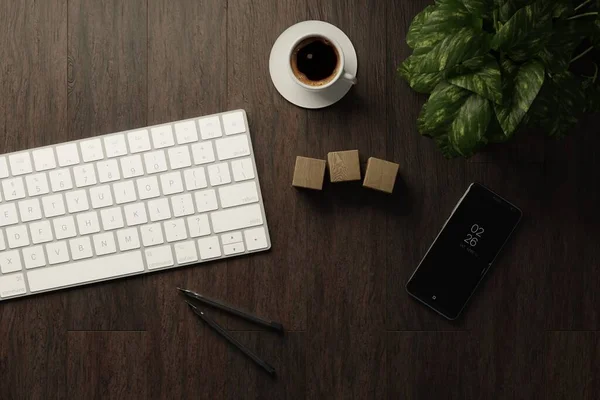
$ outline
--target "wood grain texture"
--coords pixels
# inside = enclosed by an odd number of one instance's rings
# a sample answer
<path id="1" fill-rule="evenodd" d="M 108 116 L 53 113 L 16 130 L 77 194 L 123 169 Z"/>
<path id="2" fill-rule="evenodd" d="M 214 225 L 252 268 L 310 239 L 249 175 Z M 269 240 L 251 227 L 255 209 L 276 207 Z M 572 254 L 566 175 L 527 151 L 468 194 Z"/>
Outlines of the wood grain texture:
<path id="1" fill-rule="evenodd" d="M 553 331 L 546 334 L 546 358 L 545 369 L 546 377 L 545 382 L 547 398 L 560 399 L 579 399 L 584 400 L 597 398 L 600 391 L 600 332 L 583 331 L 575 332 Z"/>
<path id="2" fill-rule="evenodd" d="M 146 0 L 136 0 L 124 2 L 116 0 L 69 0 L 68 63 L 68 108 L 69 135 L 62 140 L 80 139 L 147 125 L 147 40 L 146 23 L 139 15 L 146 15 Z M 69 292 L 69 328 L 76 330 L 139 330 L 145 328 L 144 278 L 128 280 L 125 284 L 110 282 Z"/>
<path id="3" fill-rule="evenodd" d="M 0 395 L 2 399 L 124 398 L 279 399 L 597 399 L 600 355 L 600 268 L 600 204 L 597 117 L 582 122 L 571 137 L 561 141 L 541 139 L 533 132 L 520 135 L 513 144 L 490 148 L 471 160 L 444 160 L 432 141 L 417 134 L 416 119 L 426 97 L 415 93 L 397 75 L 396 66 L 411 53 L 404 40 L 412 18 L 432 1 L 306 0 L 84 0 L 0 1 L 0 151 L 7 152 L 238 108 L 247 111 L 273 248 L 267 253 L 5 302 L 0 305 Z M 460 319 L 451 324 L 409 298 L 403 287 L 462 194 L 473 180 L 487 185 L 523 209 L 524 219 Z M 280 97 L 269 78 L 268 60 L 272 44 L 288 26 L 307 19 L 321 19 L 339 26 L 352 39 L 359 58 L 358 84 L 338 104 L 323 110 L 301 110 Z M 400 164 L 393 195 L 363 189 L 359 181 L 336 186 L 326 180 L 321 192 L 297 190 L 290 186 L 297 154 L 321 158 L 338 149 L 358 149 L 363 174 L 370 156 Z M 288 332 L 282 337 L 211 309 L 212 316 L 278 370 L 274 381 L 197 319 L 174 288 L 184 286 L 284 324 Z"/>
<path id="4" fill-rule="evenodd" d="M 332 182 L 343 182 L 361 180 L 361 174 L 359 156 L 358 150 L 350 150 L 348 151 L 337 151 L 328 153 L 328 158 L 327 160 L 329 169 L 330 181 Z"/>
<path id="5" fill-rule="evenodd" d="M 385 394 L 385 313 L 385 270 L 383 262 L 386 256 L 385 245 L 380 236 L 386 231 L 387 219 L 385 208 L 377 207 L 361 187 L 359 181 L 344 188 L 333 185 L 325 189 L 326 198 L 314 198 L 307 245 L 311 249 L 309 286 L 312 294 L 308 297 L 308 344 L 307 359 L 316 361 L 307 372 L 308 398 L 349 399 L 382 398 Z M 327 21 L 341 28 L 353 42 L 359 60 L 358 83 L 342 101 L 327 109 L 309 112 L 307 132 L 314 154 L 324 154 L 342 148 L 357 149 L 361 155 L 370 155 L 385 158 L 388 108 L 386 98 L 386 11 L 390 3 L 356 0 L 328 2 L 308 0 L 309 18 Z"/>
<path id="6" fill-rule="evenodd" d="M 316 159 L 298 156 L 296 159 L 293 176 L 292 186 L 299 188 L 303 188 L 317 190 L 322 190 L 323 186 L 326 164 L 325 160 Z"/>
<path id="7" fill-rule="evenodd" d="M 293 172 L 295 157 L 300 154 L 327 154 L 314 151 L 306 134 L 306 111 L 291 105 L 279 95 L 270 80 L 268 63 L 271 47 L 279 35 L 292 24 L 307 19 L 305 0 L 235 0 L 228 3 L 227 83 L 227 109 L 245 108 L 248 114 L 258 172 L 273 246 L 271 252 L 258 254 L 246 259 L 236 259 L 227 262 L 227 289 L 226 298 L 233 304 L 242 305 L 249 310 L 281 322 L 288 330 L 305 330 L 307 325 L 307 271 L 311 263 L 310 255 L 313 235 L 308 222 L 312 215 L 312 207 L 305 201 L 299 201 L 298 191 L 289 184 Z M 236 319 L 230 321 L 228 326 L 233 329 L 257 329 Z"/>
<path id="8" fill-rule="evenodd" d="M 68 332 L 68 353 L 66 366 L 67 376 L 68 398 L 77 399 L 100 399 L 149 398 L 147 366 L 149 350 L 147 344 L 147 332 L 89 332 Z"/>
<path id="9" fill-rule="evenodd" d="M 370 156 L 367 166 L 363 183 L 363 187 L 381 191 L 387 193 L 393 193 L 394 188 L 399 168 L 399 164 L 379 159 Z"/>
<path id="10" fill-rule="evenodd" d="M 177 0 L 148 1 L 148 97 L 149 123 L 153 124 L 208 114 L 226 110 L 226 38 L 227 17 L 226 2 Z M 192 396 L 204 399 L 222 398 L 225 394 L 226 364 L 226 349 L 212 333 L 204 329 L 176 290 L 177 286 L 191 289 L 215 298 L 226 299 L 227 266 L 225 262 L 217 262 L 197 268 L 186 268 L 147 277 L 147 297 L 151 299 L 147 310 L 148 318 L 149 345 L 152 350 L 148 365 L 152 398 L 186 398 Z M 220 323 L 225 324 L 220 315 L 214 315 Z"/>
<path id="11" fill-rule="evenodd" d="M 67 0 L 35 1 L 20 1 L 2 0 L 0 7 L 0 153 L 11 152 L 63 141 L 67 135 L 67 92 L 66 88 L 67 72 L 66 56 L 67 20 Z M 68 309 L 64 294 L 51 294 L 38 301 L 20 300 L 0 305 L 0 397 L 7 399 L 58 399 L 66 397 L 66 333 Z"/>

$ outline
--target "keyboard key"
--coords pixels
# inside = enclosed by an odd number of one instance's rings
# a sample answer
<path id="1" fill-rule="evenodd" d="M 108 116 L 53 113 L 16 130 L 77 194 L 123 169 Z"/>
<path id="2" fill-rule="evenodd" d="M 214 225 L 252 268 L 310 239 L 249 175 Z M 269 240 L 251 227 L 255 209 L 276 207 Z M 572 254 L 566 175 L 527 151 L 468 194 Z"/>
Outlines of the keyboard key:
<path id="1" fill-rule="evenodd" d="M 69 261 L 69 257 L 67 245 L 66 241 L 57 242 L 49 243 L 45 245 L 48 258 L 48 263 L 51 265 L 67 262 Z M 29 273 L 28 276 L 30 286 L 30 290 L 34 291 L 33 290 L 32 285 L 31 273 Z M 45 271 L 48 270 L 44 268 L 36 271 Z"/>
<path id="2" fill-rule="evenodd" d="M 169 195 L 177 193 L 180 193 L 184 191 L 183 187 L 183 183 L 181 178 L 181 174 L 178 170 L 170 173 L 164 174 L 160 176 L 160 179 L 163 192 L 164 195 Z"/>
<path id="3" fill-rule="evenodd" d="M 164 225 L 166 240 L 170 242 L 187 239 L 187 234 L 184 219 L 173 219 L 163 223 Z"/>
<path id="4" fill-rule="evenodd" d="M 43 195 L 49 193 L 49 187 L 47 178 L 46 173 L 41 173 L 26 176 L 25 179 L 27 187 L 28 195 L 31 196 Z"/>
<path id="5" fill-rule="evenodd" d="M 65 214 L 65 207 L 62 195 L 57 194 L 55 195 L 46 196 L 42 198 L 42 205 L 44 210 L 44 214 L 46 218 L 48 218 Z"/>
<path id="6" fill-rule="evenodd" d="M 101 183 L 105 183 L 118 180 L 120 179 L 120 174 L 118 164 L 116 160 L 113 159 L 99 162 L 96 165 L 98 173 L 98 178 Z"/>
<path id="7" fill-rule="evenodd" d="M 222 208 L 227 208 L 245 204 L 255 203 L 259 201 L 258 192 L 255 181 L 253 181 L 243 183 L 226 186 L 218 189 Z"/>
<path id="8" fill-rule="evenodd" d="M 144 170 L 142 164 L 141 155 L 134 155 L 132 156 L 125 157 L 121 159 L 121 166 L 123 173 L 124 178 L 128 178 L 140 176 L 144 175 Z"/>
<path id="9" fill-rule="evenodd" d="M 16 176 L 31 173 L 33 170 L 31 162 L 30 154 L 27 152 L 23 152 L 17 154 L 9 155 L 9 161 L 11 170 L 13 176 Z"/>
<path id="10" fill-rule="evenodd" d="M 135 201 L 137 200 L 134 183 L 131 181 L 124 181 L 113 184 L 113 188 L 115 195 L 115 199 L 117 204 L 123 204 Z"/>
<path id="11" fill-rule="evenodd" d="M 0 204 L 0 227 L 11 225 L 18 223 L 18 218 L 16 206 L 13 202 L 8 204 Z"/>
<path id="12" fill-rule="evenodd" d="M 197 241 L 201 259 L 205 260 L 208 259 L 219 257 L 221 256 L 221 250 L 218 238 L 215 236 L 203 238 Z"/>
<path id="13" fill-rule="evenodd" d="M 117 235 L 120 251 L 126 251 L 134 249 L 140 249 L 140 242 L 138 232 L 136 228 L 130 228 L 126 229 L 117 231 Z"/>
<path id="14" fill-rule="evenodd" d="M 45 255 L 43 250 L 43 246 L 33 246 L 22 249 L 24 262 L 26 269 L 31 269 L 46 266 L 46 260 Z"/>
<path id="15" fill-rule="evenodd" d="M 80 147 L 82 156 L 84 162 L 90 162 L 100 160 L 104 158 L 101 141 L 98 137 L 94 139 L 87 140 L 80 143 Z"/>
<path id="16" fill-rule="evenodd" d="M 146 246 L 152 246 L 157 245 L 165 243 L 164 242 L 161 226 L 158 222 L 154 224 L 145 225 L 140 228 L 142 239 L 142 243 Z"/>
<path id="17" fill-rule="evenodd" d="M 199 167 L 191 169 L 186 169 L 184 172 L 184 177 L 186 185 L 186 189 L 189 191 L 195 190 L 207 187 L 207 182 L 205 172 L 203 167 Z"/>
<path id="18" fill-rule="evenodd" d="M 173 216 L 178 217 L 194 214 L 195 213 L 193 202 L 192 195 L 188 193 L 171 197 L 171 203 L 173 211 Z"/>
<path id="19" fill-rule="evenodd" d="M 144 160 L 147 173 L 150 174 L 162 172 L 167 171 L 167 163 L 165 154 L 163 150 L 158 150 L 160 151 L 156 151 L 144 154 Z"/>
<path id="20" fill-rule="evenodd" d="M 239 232 L 230 232 L 221 236 L 221 240 L 224 246 L 225 245 L 234 243 L 238 243 L 243 241 L 242 237 L 242 233 L 238 231 Z"/>
<path id="21" fill-rule="evenodd" d="M 153 200 L 148 202 L 148 210 L 150 215 L 150 219 L 152 222 L 165 220 L 171 218 L 171 212 L 168 199 L 166 198 L 158 198 L 160 199 Z"/>
<path id="22" fill-rule="evenodd" d="M 210 163 L 215 161 L 215 158 L 212 143 L 210 142 L 205 142 L 201 143 L 196 143 L 191 146 L 194 162 L 196 165 Z"/>
<path id="23" fill-rule="evenodd" d="M 97 186 L 90 188 L 90 195 L 92 206 L 92 208 L 96 209 L 111 206 L 113 205 L 113 201 L 112 196 L 109 185 L 105 185 L 101 186 Z"/>
<path id="24" fill-rule="evenodd" d="M 196 127 L 195 121 L 186 121 L 175 124 L 175 130 L 176 134 L 177 142 L 180 145 L 198 141 L 198 135 Z"/>
<path id="25" fill-rule="evenodd" d="M 181 146 L 179 147 L 171 148 L 168 150 L 169 164 L 171 169 L 178 169 L 187 167 L 191 166 L 191 160 L 189 150 L 187 146 Z"/>
<path id="26" fill-rule="evenodd" d="M 116 253 L 116 245 L 113 233 L 109 232 L 107 233 L 103 233 L 93 236 L 94 247 L 97 255 L 100 256 L 108 254 Z"/>
<path id="27" fill-rule="evenodd" d="M 41 221 L 39 222 L 33 223 L 29 225 L 31 234 L 32 243 L 37 244 L 48 242 L 53 240 L 53 236 L 51 227 L 49 221 Z"/>
<path id="28" fill-rule="evenodd" d="M 242 228 L 255 226 L 264 224 L 263 223 L 262 213 L 259 204 L 255 204 L 213 212 L 211 216 L 212 225 L 215 233 L 219 233 L 232 230 L 238 230 Z"/>
<path id="29" fill-rule="evenodd" d="M 235 182 L 236 181 L 243 181 L 255 178 L 255 176 L 252 159 L 250 158 L 245 158 L 243 159 L 235 160 L 231 162 L 232 169 Z"/>
<path id="30" fill-rule="evenodd" d="M 76 186 L 80 188 L 83 187 L 94 185 L 97 183 L 97 180 L 93 164 L 89 164 L 85 165 L 77 166 L 73 168 L 73 173 L 75 180 Z"/>
<path id="31" fill-rule="evenodd" d="M 198 255 L 196 250 L 196 246 L 194 241 L 187 241 L 185 242 L 181 242 L 174 245 L 177 263 L 182 264 L 194 262 L 198 261 Z"/>
<path id="32" fill-rule="evenodd" d="M 26 293 L 25 281 L 22 273 L 13 274 L 4 276 L 0 276 L 0 298 L 7 298 L 15 296 Z"/>
<path id="33" fill-rule="evenodd" d="M 151 128 L 152 140 L 155 148 L 159 149 L 175 145 L 171 125 L 165 125 L 157 127 Z"/>
<path id="34" fill-rule="evenodd" d="M 78 164 L 80 161 L 77 145 L 74 143 L 67 143 L 69 144 L 60 145 L 56 147 L 56 152 L 58 163 L 60 167 L 65 167 Z"/>
<path id="35" fill-rule="evenodd" d="M 227 163 L 220 163 L 208 166 L 208 173 L 211 185 L 216 186 L 231 183 L 231 178 L 228 165 Z"/>
<path id="36" fill-rule="evenodd" d="M 200 129 L 201 136 L 203 140 L 211 139 L 222 136 L 221 124 L 218 116 L 214 116 L 212 117 L 208 117 L 199 119 L 198 121 Z"/>
<path id="37" fill-rule="evenodd" d="M 0 157 L 0 178 L 5 178 L 9 176 L 8 164 L 7 163 L 6 157 Z"/>
<path id="38" fill-rule="evenodd" d="M 142 203 L 134 203 L 136 204 L 131 204 L 124 207 L 125 218 L 128 226 L 134 226 L 147 223 L 147 216 L 144 204 Z"/>
<path id="39" fill-rule="evenodd" d="M 34 150 L 32 153 L 36 171 L 38 172 L 56 168 L 56 161 L 54 156 L 54 152 L 52 148 L 43 148 L 45 149 Z"/>
<path id="40" fill-rule="evenodd" d="M 2 230 L 0 230 L 0 251 L 2 251 L 6 249 L 6 247 L 4 239 L 4 235 Z"/>
<path id="41" fill-rule="evenodd" d="M 218 207 L 217 201 L 216 194 L 214 189 L 202 190 L 204 191 L 195 192 L 195 198 L 197 210 L 200 213 L 208 211 L 216 210 Z"/>
<path id="42" fill-rule="evenodd" d="M 33 270 L 28 273 L 28 278 L 30 290 L 34 292 L 55 288 L 73 285 L 141 272 L 144 270 L 141 251 L 135 251 L 85 260 L 51 268 L 42 268 Z"/>
<path id="43" fill-rule="evenodd" d="M 144 129 L 135 131 L 127 133 L 127 136 L 131 153 L 137 153 L 150 150 L 151 148 L 150 141 L 147 129 Z"/>
<path id="44" fill-rule="evenodd" d="M 150 270 L 164 267 L 173 266 L 174 264 L 171 247 L 169 244 L 164 246 L 154 247 L 146 250 L 145 252 L 148 268 Z"/>
<path id="45" fill-rule="evenodd" d="M 160 192 L 158 184 L 157 176 L 150 176 L 145 178 L 141 178 L 137 180 L 137 186 L 140 199 L 143 200 L 160 196 Z"/>
<path id="46" fill-rule="evenodd" d="M 19 210 L 22 222 L 28 222 L 42 219 L 42 212 L 38 198 L 33 198 L 35 199 L 23 200 L 18 203 Z"/>
<path id="47" fill-rule="evenodd" d="M 73 185 L 70 172 L 67 168 L 63 169 L 55 170 L 49 172 L 50 181 L 52 189 L 55 192 L 63 191 L 72 189 Z"/>
<path id="48" fill-rule="evenodd" d="M 232 135 L 241 133 L 246 132 L 246 127 L 243 113 L 239 110 L 238 112 L 230 113 L 222 115 L 223 124 L 226 135 Z"/>
<path id="49" fill-rule="evenodd" d="M 12 249 L 27 246 L 31 243 L 30 242 L 27 227 L 26 225 L 18 225 L 10 228 L 6 228 L 5 232 L 8 242 L 8 246 Z"/>
<path id="50" fill-rule="evenodd" d="M 12 272 L 21 271 L 22 267 L 20 255 L 18 250 L 14 250 L 10 251 L 6 251 L 0 254 L 0 271 L 5 274 Z"/>
<path id="51" fill-rule="evenodd" d="M 67 192 L 65 195 L 67 206 L 69 213 L 75 213 L 88 210 L 89 208 L 89 204 L 87 194 L 85 190 L 75 190 L 77 191 Z"/>
<path id="52" fill-rule="evenodd" d="M 124 135 L 119 133 L 118 135 L 114 135 L 104 138 L 104 145 L 106 150 L 106 154 L 107 158 L 112 158 L 122 156 L 127 154 L 127 147 Z"/>
<path id="53" fill-rule="evenodd" d="M 188 217 L 187 221 L 190 235 L 193 238 L 209 235 L 211 232 L 207 214 L 201 214 Z"/>
<path id="54" fill-rule="evenodd" d="M 79 235 L 85 235 L 93 233 L 98 233 L 100 230 L 100 226 L 97 213 L 96 211 L 89 212 L 77 215 L 77 223 L 79 230 Z"/>
<path id="55" fill-rule="evenodd" d="M 236 254 L 243 253 L 245 250 L 243 242 L 238 242 L 240 243 L 235 243 L 231 244 L 223 245 L 223 251 L 224 255 L 232 255 Z"/>
<path id="56" fill-rule="evenodd" d="M 124 227 L 124 222 L 122 214 L 122 211 L 120 207 L 113 207 L 115 208 L 105 209 L 100 211 L 101 218 L 104 231 L 105 230 L 110 230 L 119 229 Z"/>
<path id="57" fill-rule="evenodd" d="M 250 149 L 247 136 L 245 135 L 237 135 L 235 136 L 229 137 L 222 139 L 217 140 L 215 143 L 219 160 L 225 160 L 250 155 Z"/>
<path id="58" fill-rule="evenodd" d="M 248 251 L 252 251 L 267 248 L 268 246 L 266 235 L 264 227 L 257 228 L 251 229 L 244 231 L 244 237 L 247 245 Z"/>
<path id="59" fill-rule="evenodd" d="M 57 239 L 60 240 L 68 238 L 74 238 L 77 234 L 74 217 L 69 215 L 64 217 L 54 219 L 53 222 L 55 234 Z"/>
<path id="60" fill-rule="evenodd" d="M 71 251 L 71 255 L 73 260 L 79 260 L 93 257 L 93 252 L 90 239 L 87 235 L 79 238 L 73 239 L 69 241 L 69 246 Z"/>
<path id="61" fill-rule="evenodd" d="M 4 200 L 9 201 L 20 199 L 26 196 L 22 177 L 16 177 L 18 178 L 6 179 L 2 181 L 2 186 L 4 194 Z"/>

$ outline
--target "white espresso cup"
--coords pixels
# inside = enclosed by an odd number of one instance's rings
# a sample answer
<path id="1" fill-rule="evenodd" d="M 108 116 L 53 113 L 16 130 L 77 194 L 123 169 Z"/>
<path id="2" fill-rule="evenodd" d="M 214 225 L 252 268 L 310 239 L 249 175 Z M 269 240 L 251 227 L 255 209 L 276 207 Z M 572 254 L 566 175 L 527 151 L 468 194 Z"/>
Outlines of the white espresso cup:
<path id="1" fill-rule="evenodd" d="M 311 33 L 299 37 L 290 48 L 288 59 L 289 59 L 288 68 L 290 74 L 295 83 L 310 91 L 322 91 L 330 87 L 340 80 L 346 81 L 354 85 L 358 82 L 355 76 L 345 71 L 345 59 L 343 51 L 340 45 L 334 40 L 324 35 L 316 33 Z"/>

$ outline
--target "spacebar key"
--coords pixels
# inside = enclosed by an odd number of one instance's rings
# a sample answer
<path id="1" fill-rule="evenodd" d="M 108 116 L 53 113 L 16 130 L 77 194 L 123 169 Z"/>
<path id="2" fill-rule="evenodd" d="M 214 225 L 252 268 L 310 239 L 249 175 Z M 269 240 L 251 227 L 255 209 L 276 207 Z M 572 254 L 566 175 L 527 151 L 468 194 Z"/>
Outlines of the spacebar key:
<path id="1" fill-rule="evenodd" d="M 94 259 L 66 264 L 54 267 L 50 267 L 29 271 L 27 275 L 31 292 L 35 292 L 62 287 L 80 284 L 144 271 L 144 264 L 140 250 L 111 256 L 101 257 Z"/>

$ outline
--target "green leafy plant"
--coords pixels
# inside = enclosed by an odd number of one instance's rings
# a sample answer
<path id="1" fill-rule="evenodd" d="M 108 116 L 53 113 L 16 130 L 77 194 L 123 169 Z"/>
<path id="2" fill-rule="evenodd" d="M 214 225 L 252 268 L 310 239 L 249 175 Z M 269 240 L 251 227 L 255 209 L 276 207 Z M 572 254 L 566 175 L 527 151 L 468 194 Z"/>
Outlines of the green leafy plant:
<path id="1" fill-rule="evenodd" d="M 524 127 L 539 127 L 552 137 L 565 136 L 584 114 L 600 111 L 600 87 L 596 46 L 600 45 L 600 0 L 587 0 L 580 4 L 565 0 L 435 0 L 435 4 L 428 6 L 414 18 L 406 37 L 407 43 L 414 51 L 399 67 L 398 72 L 416 92 L 431 94 L 418 119 L 418 128 L 421 134 L 433 138 L 446 157 L 469 157 L 489 143 L 501 143 L 509 140 Z"/>

